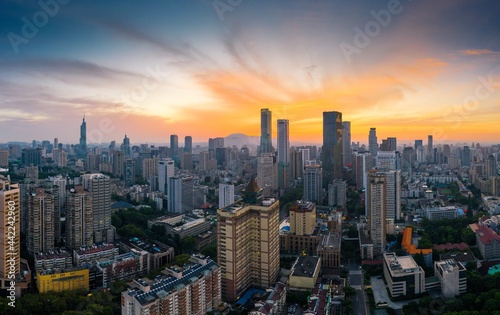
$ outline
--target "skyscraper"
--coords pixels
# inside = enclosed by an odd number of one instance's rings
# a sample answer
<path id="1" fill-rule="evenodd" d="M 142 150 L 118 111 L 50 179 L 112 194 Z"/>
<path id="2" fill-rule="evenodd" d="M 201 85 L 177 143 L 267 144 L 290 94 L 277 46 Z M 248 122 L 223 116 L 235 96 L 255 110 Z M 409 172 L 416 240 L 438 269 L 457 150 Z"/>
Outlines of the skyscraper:
<path id="1" fill-rule="evenodd" d="M 462 156 L 462 166 L 471 166 L 471 151 L 469 146 L 465 146 L 463 147 Z"/>
<path id="2" fill-rule="evenodd" d="M 272 196 L 272 192 L 278 188 L 278 165 L 276 162 L 276 156 L 270 153 L 264 153 L 258 157 L 257 162 L 257 182 L 259 186 L 264 190 L 264 196 Z"/>
<path id="3" fill-rule="evenodd" d="M 280 268 L 279 263 L 279 201 L 272 199 L 262 199 L 262 191 L 257 185 L 253 178 L 242 193 L 243 199 L 217 211 L 217 254 L 222 276 L 222 296 L 224 301 L 234 301 L 245 292 L 248 288 L 253 287 L 267 288 L 277 280 Z"/>
<path id="4" fill-rule="evenodd" d="M 320 165 L 311 164 L 306 166 L 304 170 L 303 183 L 303 201 L 309 201 L 321 204 L 323 200 L 323 186 L 322 177 L 323 179 L 322 169 Z"/>
<path id="5" fill-rule="evenodd" d="M 20 190 L 18 184 L 12 184 L 9 179 L 2 176 L 0 176 L 0 232 L 1 236 L 0 249 L 0 286 L 4 283 L 4 279 L 6 284 L 10 282 L 7 278 L 13 271 L 15 275 L 20 274 Z"/>
<path id="6" fill-rule="evenodd" d="M 323 143 L 322 152 L 323 184 L 327 187 L 330 182 L 334 179 L 342 179 L 343 159 L 343 155 L 342 151 L 343 147 L 342 142 L 343 131 L 342 120 L 342 113 L 334 111 L 330 112 L 323 112 Z"/>
<path id="7" fill-rule="evenodd" d="M 377 156 L 378 150 L 378 145 L 376 133 L 376 128 L 370 128 L 369 137 L 369 151 L 373 158 Z"/>
<path id="8" fill-rule="evenodd" d="M 342 122 L 343 130 L 342 137 L 343 137 L 342 141 L 343 145 L 343 164 L 346 165 L 352 163 L 351 141 L 351 122 L 347 121 L 343 121 L 345 122 Z"/>
<path id="9" fill-rule="evenodd" d="M 497 166 L 496 159 L 494 155 L 489 155 L 486 160 L 486 178 L 488 179 L 492 177 L 493 176 L 497 176 Z"/>
<path id="10" fill-rule="evenodd" d="M 385 176 L 386 182 L 386 219 L 400 220 L 401 214 L 401 172 L 398 170 L 389 170 L 381 173 Z"/>
<path id="11" fill-rule="evenodd" d="M 76 185 L 75 188 L 70 189 L 67 193 L 66 210 L 66 245 L 68 248 L 75 249 L 85 245 L 90 246 L 93 244 L 93 221 L 92 200 L 90 192 L 84 189 L 83 185 Z"/>
<path id="12" fill-rule="evenodd" d="M 111 194 L 110 179 L 108 176 L 98 173 L 93 174 L 86 174 L 82 176 L 83 182 L 83 187 L 91 193 L 92 202 L 93 222 L 94 242 L 114 242 L 114 233 L 111 227 Z"/>
<path id="13" fill-rule="evenodd" d="M 374 256 L 380 255 L 385 251 L 386 241 L 386 232 L 387 228 L 386 219 L 386 175 L 377 173 L 375 170 L 370 170 L 368 176 L 368 187 L 366 191 L 367 205 L 369 220 L 369 228 L 370 236 L 373 242 L 373 252 Z"/>
<path id="14" fill-rule="evenodd" d="M 184 147 L 184 152 L 191 153 L 192 153 L 192 137 L 190 136 L 185 136 Z"/>
<path id="15" fill-rule="evenodd" d="M 158 185 L 159 191 L 161 191 L 164 195 L 168 195 L 168 188 L 167 190 L 169 178 L 173 177 L 175 173 L 175 169 L 174 162 L 172 159 L 168 158 L 164 159 L 160 159 L 158 162 Z"/>
<path id="16" fill-rule="evenodd" d="M 45 191 L 43 187 L 39 187 L 29 195 L 28 204 L 28 222 L 27 245 L 28 252 L 32 254 L 53 250 L 55 246 L 55 216 L 54 212 L 55 208 L 55 200 L 53 195 Z"/>
<path id="17" fill-rule="evenodd" d="M 219 186 L 219 209 L 227 206 L 234 202 L 234 185 L 229 183 L 220 183 Z"/>
<path id="18" fill-rule="evenodd" d="M 261 126 L 260 149 L 260 153 L 271 153 L 273 152 L 272 145 L 272 113 L 269 109 L 265 108 L 266 109 L 261 109 Z"/>
<path id="19" fill-rule="evenodd" d="M 289 156 L 290 152 L 289 133 L 289 121 L 285 119 L 279 119 L 277 123 L 278 125 L 278 148 L 277 152 L 278 158 L 278 187 L 284 187 L 289 179 Z"/>
<path id="20" fill-rule="evenodd" d="M 388 142 L 388 147 L 389 151 L 396 151 L 397 149 L 397 138 L 395 137 L 389 137 L 387 138 Z"/>
<path id="21" fill-rule="evenodd" d="M 130 140 L 127 136 L 126 134 L 123 140 L 123 150 L 125 154 L 126 157 L 131 157 L 131 153 Z"/>
<path id="22" fill-rule="evenodd" d="M 86 127 L 85 117 L 84 115 L 82 123 L 80 127 L 80 132 L 79 147 L 79 151 L 80 155 L 84 156 L 86 155 L 87 147 Z"/>
<path id="23" fill-rule="evenodd" d="M 178 161 L 179 157 L 179 151 L 178 140 L 178 136 L 174 134 L 170 136 L 170 152 L 171 157 L 174 161 Z"/>

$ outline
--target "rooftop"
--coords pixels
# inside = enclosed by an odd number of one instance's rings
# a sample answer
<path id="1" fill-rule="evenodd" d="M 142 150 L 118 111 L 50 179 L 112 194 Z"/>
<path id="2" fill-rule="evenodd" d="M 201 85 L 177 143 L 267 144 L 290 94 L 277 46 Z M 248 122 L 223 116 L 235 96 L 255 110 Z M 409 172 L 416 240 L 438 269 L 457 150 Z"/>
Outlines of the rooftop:
<path id="1" fill-rule="evenodd" d="M 386 265 L 390 268 L 390 273 L 394 276 L 399 276 L 403 275 L 422 271 L 421 267 L 416 263 L 412 256 L 398 256 L 394 253 L 384 253 L 384 258 Z"/>
<path id="2" fill-rule="evenodd" d="M 320 257 L 310 256 L 300 256 L 297 260 L 293 267 L 292 276 L 301 277 L 313 277 L 315 271 L 319 264 Z"/>

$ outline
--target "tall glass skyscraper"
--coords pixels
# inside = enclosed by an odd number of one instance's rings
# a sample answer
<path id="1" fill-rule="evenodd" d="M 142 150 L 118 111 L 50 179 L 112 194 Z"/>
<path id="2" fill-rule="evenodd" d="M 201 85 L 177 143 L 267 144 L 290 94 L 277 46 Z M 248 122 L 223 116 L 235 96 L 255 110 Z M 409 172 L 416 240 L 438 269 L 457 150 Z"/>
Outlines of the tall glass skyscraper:
<path id="1" fill-rule="evenodd" d="M 85 117 L 83 117 L 83 121 L 80 127 L 80 131 L 79 150 L 81 155 L 86 155 L 87 148 L 86 135 L 86 126 Z"/>
<path id="2" fill-rule="evenodd" d="M 323 179 L 323 185 L 327 187 L 329 183 L 335 179 L 342 179 L 343 157 L 342 151 L 343 153 L 342 137 L 343 133 L 342 118 L 342 113 L 334 111 L 330 112 L 323 112 L 323 138 L 322 157 Z"/>
<path id="3" fill-rule="evenodd" d="M 269 109 L 265 108 L 266 109 L 261 109 L 261 126 L 260 149 L 260 153 L 272 153 L 273 149 L 272 148 L 272 113 Z"/>

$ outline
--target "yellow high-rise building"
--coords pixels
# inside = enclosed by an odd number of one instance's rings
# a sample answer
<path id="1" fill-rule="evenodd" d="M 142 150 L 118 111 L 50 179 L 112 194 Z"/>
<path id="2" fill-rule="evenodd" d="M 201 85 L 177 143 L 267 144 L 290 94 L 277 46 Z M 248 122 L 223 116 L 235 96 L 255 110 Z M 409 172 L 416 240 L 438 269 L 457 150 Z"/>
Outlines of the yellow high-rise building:
<path id="1" fill-rule="evenodd" d="M 262 191 L 257 185 L 253 178 L 242 194 L 243 199 L 218 210 L 217 216 L 218 222 L 218 262 L 221 268 L 222 278 L 222 296 L 224 301 L 235 301 L 251 286 L 267 288 L 277 280 L 280 268 L 279 263 L 279 201 L 272 199 L 261 199 Z"/>
<path id="2" fill-rule="evenodd" d="M 296 201 L 290 208 L 290 232 L 296 235 L 310 235 L 312 234 L 316 224 L 316 203 L 310 202 Z"/>
<path id="3" fill-rule="evenodd" d="M 1 236 L 0 241 L 0 279 L 9 278 L 9 275 L 20 273 L 20 190 L 18 184 L 11 184 L 7 178 L 0 176 L 0 232 Z"/>

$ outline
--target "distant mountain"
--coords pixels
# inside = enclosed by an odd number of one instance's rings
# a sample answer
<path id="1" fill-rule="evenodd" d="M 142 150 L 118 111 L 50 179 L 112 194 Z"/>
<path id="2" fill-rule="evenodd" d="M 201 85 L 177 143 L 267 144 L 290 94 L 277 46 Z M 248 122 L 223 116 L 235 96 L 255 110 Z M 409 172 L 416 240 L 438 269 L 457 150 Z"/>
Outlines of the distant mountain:
<path id="1" fill-rule="evenodd" d="M 234 145 L 238 147 L 243 147 L 241 146 L 246 145 L 249 147 L 254 147 L 258 146 L 260 142 L 260 138 L 257 136 L 250 136 L 240 133 L 236 133 L 228 136 L 224 138 L 224 145 L 225 147 L 229 147 Z"/>

